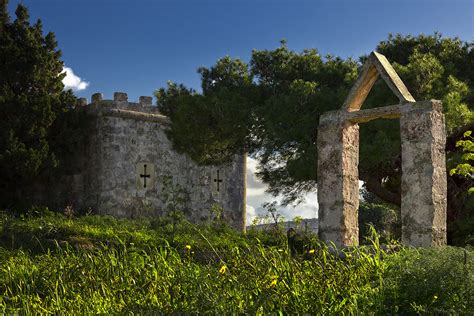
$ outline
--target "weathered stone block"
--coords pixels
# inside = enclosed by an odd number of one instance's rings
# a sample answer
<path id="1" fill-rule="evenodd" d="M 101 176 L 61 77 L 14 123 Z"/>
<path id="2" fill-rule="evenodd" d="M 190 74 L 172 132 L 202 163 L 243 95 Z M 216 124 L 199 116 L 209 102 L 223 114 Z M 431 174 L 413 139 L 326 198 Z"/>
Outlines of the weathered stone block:
<path id="1" fill-rule="evenodd" d="M 331 113 L 327 116 L 323 115 L 320 121 L 324 123 L 318 127 L 318 190 L 319 212 L 319 233 L 322 240 L 330 240 L 338 246 L 343 245 L 352 245 L 358 243 L 357 211 L 359 202 L 358 183 L 358 162 L 359 128 L 357 124 L 349 124 L 341 121 L 341 117 Z"/>
<path id="2" fill-rule="evenodd" d="M 405 243 L 416 246 L 423 246 L 442 245 L 446 244 L 446 225 L 447 193 L 445 157 L 445 143 L 444 116 L 440 110 L 439 101 L 427 101 L 412 109 L 406 108 L 402 114 L 400 121 L 401 127 L 402 153 L 402 203 L 401 207 L 402 223 L 402 239 Z"/>
<path id="3" fill-rule="evenodd" d="M 146 96 L 141 96 L 140 95 L 139 100 L 140 105 L 145 106 L 151 106 L 152 104 L 152 97 Z"/>
<path id="4" fill-rule="evenodd" d="M 115 92 L 114 95 L 114 101 L 117 102 L 128 102 L 128 97 L 126 93 L 120 92 Z"/>
<path id="5" fill-rule="evenodd" d="M 334 111 L 323 114 L 320 118 L 317 141 L 318 149 L 318 190 L 319 212 L 319 233 L 322 240 L 333 243 L 337 246 L 346 246 L 358 243 L 358 216 L 359 196 L 358 177 L 359 131 L 358 124 L 379 118 L 400 118 L 400 129 L 402 145 L 402 181 L 401 185 L 402 197 L 401 213 L 402 217 L 402 239 L 406 244 L 418 246 L 446 245 L 446 198 L 445 125 L 441 102 L 435 100 L 415 102 L 403 83 L 384 56 L 374 52 L 370 56 L 359 77 L 345 101 L 341 111 Z M 400 100 L 400 105 L 359 111 L 379 73 Z"/>
<path id="6" fill-rule="evenodd" d="M 102 93 L 94 93 L 91 97 L 91 102 L 94 103 L 102 101 L 103 97 Z"/>

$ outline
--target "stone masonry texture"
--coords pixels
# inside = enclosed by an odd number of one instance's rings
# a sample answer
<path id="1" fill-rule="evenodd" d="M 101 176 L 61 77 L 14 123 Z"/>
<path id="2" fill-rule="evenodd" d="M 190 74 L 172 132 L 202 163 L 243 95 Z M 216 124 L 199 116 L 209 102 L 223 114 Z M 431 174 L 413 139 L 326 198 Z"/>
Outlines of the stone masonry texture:
<path id="1" fill-rule="evenodd" d="M 402 218 L 402 242 L 415 246 L 446 245 L 446 220 L 447 198 L 445 144 L 446 140 L 444 118 L 441 101 L 423 101 L 403 109 L 400 120 L 401 127 L 402 155 L 402 182 L 401 186 L 402 194 L 401 214 Z"/>
<path id="2" fill-rule="evenodd" d="M 441 102 L 434 100 L 416 102 L 394 69 L 383 55 L 372 52 L 363 67 L 359 77 L 350 91 L 340 111 L 327 112 L 320 117 L 317 142 L 318 150 L 318 191 L 319 213 L 319 236 L 323 241 L 332 242 L 337 246 L 350 246 L 358 243 L 358 215 L 359 199 L 358 180 L 359 128 L 358 124 L 381 118 L 389 119 L 400 118 L 400 128 L 402 148 L 402 176 L 401 191 L 402 241 L 409 245 L 426 247 L 446 244 L 446 227 L 447 195 L 445 149 L 446 138 L 444 117 Z M 392 91 L 399 98 L 400 104 L 365 110 L 361 110 L 361 106 L 379 76 L 384 80 Z"/>
<path id="3" fill-rule="evenodd" d="M 318 190 L 319 212 L 319 233 L 322 240 L 331 241 L 338 245 L 354 245 L 358 243 L 358 215 L 357 211 L 359 206 L 358 165 L 359 141 L 359 129 L 358 124 L 352 124 L 344 122 L 338 112 L 331 112 L 322 116 L 318 130 Z"/>
<path id="4" fill-rule="evenodd" d="M 140 97 L 140 103 L 129 102 L 126 93 L 115 93 L 114 100 L 103 100 L 102 94 L 93 94 L 91 104 L 85 105 L 81 102 L 82 108 L 87 112 L 89 121 L 87 142 L 78 148 L 69 173 L 61 178 L 60 185 L 53 185 L 45 198 L 44 192 L 41 198 L 63 207 L 67 204 L 79 209 L 90 209 L 96 213 L 124 217 L 155 217 L 163 215 L 170 210 L 167 206 L 174 203 L 192 222 L 203 222 L 213 217 L 211 208 L 223 208 L 222 218 L 229 224 L 239 230 L 245 229 L 245 194 L 246 156 L 237 156 L 229 164 L 218 166 L 199 166 L 188 157 L 175 151 L 165 132 L 170 123 L 169 119 L 159 113 L 156 107 L 151 105 L 151 97 Z"/>
<path id="5" fill-rule="evenodd" d="M 446 225 L 447 197 L 445 149 L 445 125 L 441 101 L 432 100 L 387 107 L 364 111 L 364 115 L 359 115 L 358 120 L 367 121 L 383 117 L 399 117 L 402 146 L 402 182 L 401 186 L 402 196 L 401 212 L 402 220 L 402 241 L 406 244 L 416 246 L 433 246 L 446 244 Z M 358 219 L 357 214 L 359 202 L 358 177 L 358 155 L 359 135 L 358 124 L 351 122 L 355 116 L 353 112 L 333 111 L 321 115 L 318 131 L 318 190 L 319 212 L 319 235 L 322 240 L 332 242 L 337 246 L 350 246 L 358 243 Z"/>

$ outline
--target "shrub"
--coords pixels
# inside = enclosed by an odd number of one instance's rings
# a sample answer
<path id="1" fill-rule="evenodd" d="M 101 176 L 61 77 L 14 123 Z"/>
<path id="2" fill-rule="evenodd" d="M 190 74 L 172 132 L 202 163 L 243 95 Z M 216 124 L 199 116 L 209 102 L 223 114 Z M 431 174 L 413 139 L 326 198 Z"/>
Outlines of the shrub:
<path id="1" fill-rule="evenodd" d="M 379 234 L 382 242 L 385 243 L 390 243 L 394 240 L 399 240 L 401 237 L 401 225 L 400 210 L 394 206 L 389 206 L 385 204 L 380 204 L 364 202 L 361 201 L 359 209 L 359 239 L 361 244 L 367 243 L 367 241 L 371 235 L 370 226 L 371 224 Z"/>

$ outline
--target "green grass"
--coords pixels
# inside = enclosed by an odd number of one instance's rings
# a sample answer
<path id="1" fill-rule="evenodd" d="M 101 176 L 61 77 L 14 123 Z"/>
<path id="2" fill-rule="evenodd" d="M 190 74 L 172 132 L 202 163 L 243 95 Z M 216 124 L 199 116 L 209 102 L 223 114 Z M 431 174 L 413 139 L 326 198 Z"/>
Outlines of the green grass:
<path id="1" fill-rule="evenodd" d="M 174 225 L 166 220 L 127 220 L 101 216 L 87 216 L 72 218 L 47 212 L 15 218 L 5 215 L 0 216 L 0 312 L 5 313 L 166 313 L 245 313 L 256 314 L 279 313 L 344 314 L 365 314 L 470 313 L 474 308 L 474 250 L 449 247 L 435 249 L 419 249 L 403 248 L 389 255 L 382 250 L 375 235 L 372 247 L 358 247 L 346 251 L 344 256 L 336 255 L 314 237 L 307 239 L 309 244 L 303 254 L 291 255 L 283 237 L 277 233 L 254 232 L 242 235 L 218 223 L 197 226 L 184 222 Z"/>

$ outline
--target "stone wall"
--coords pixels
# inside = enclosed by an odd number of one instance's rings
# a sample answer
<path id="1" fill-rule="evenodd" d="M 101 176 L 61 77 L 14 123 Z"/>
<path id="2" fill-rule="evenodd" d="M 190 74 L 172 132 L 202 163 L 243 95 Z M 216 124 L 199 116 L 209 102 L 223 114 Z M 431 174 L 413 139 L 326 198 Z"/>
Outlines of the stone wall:
<path id="1" fill-rule="evenodd" d="M 122 217 L 161 216 L 167 212 L 167 205 L 175 203 L 192 222 L 205 221 L 211 217 L 211 207 L 218 206 L 223 207 L 223 218 L 236 229 L 245 229 L 245 190 L 246 160 L 245 156 L 237 156 L 230 164 L 214 167 L 200 167 L 188 157 L 173 150 L 172 145 L 165 133 L 170 123 L 168 118 L 160 114 L 155 106 L 151 105 L 151 97 L 140 97 L 140 103 L 128 102 L 126 93 L 114 93 L 114 100 L 102 100 L 101 94 L 94 94 L 90 105 L 82 99 L 82 106 L 89 116 L 89 130 L 86 144 L 78 150 L 80 165 L 79 172 L 65 176 L 61 185 L 67 192 L 62 194 L 62 199 L 56 194 L 58 200 L 71 204 L 76 208 L 91 208 L 95 213 L 112 215 Z M 52 191 L 59 192 L 64 191 L 57 188 Z"/>

